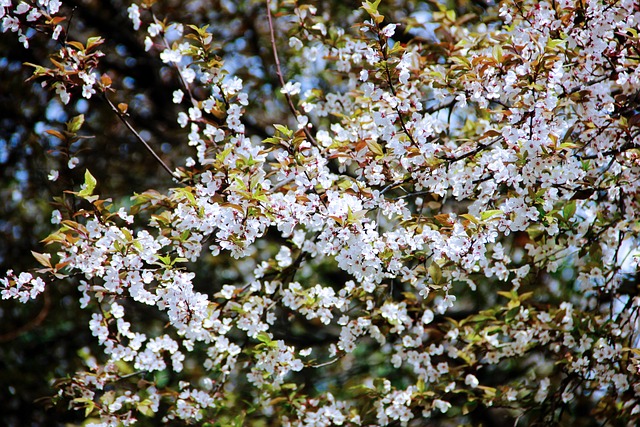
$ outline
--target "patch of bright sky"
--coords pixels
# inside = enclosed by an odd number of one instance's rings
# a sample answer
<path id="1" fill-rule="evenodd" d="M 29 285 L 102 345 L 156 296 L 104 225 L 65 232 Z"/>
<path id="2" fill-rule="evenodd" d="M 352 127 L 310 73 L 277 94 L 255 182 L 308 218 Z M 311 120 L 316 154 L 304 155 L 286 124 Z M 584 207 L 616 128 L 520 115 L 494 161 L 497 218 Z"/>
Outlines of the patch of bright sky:
<path id="1" fill-rule="evenodd" d="M 57 99 L 52 99 L 48 104 L 45 112 L 45 116 L 48 122 L 64 122 L 68 120 L 68 117 L 62 105 Z"/>
<path id="2" fill-rule="evenodd" d="M 411 35 L 422 38 L 429 41 L 437 41 L 435 30 L 439 25 L 432 22 L 432 14 L 430 10 L 426 9 L 428 5 L 424 4 L 420 6 L 424 7 L 423 8 L 412 13 L 410 17 L 414 19 L 420 26 L 413 27 L 408 31 Z"/>

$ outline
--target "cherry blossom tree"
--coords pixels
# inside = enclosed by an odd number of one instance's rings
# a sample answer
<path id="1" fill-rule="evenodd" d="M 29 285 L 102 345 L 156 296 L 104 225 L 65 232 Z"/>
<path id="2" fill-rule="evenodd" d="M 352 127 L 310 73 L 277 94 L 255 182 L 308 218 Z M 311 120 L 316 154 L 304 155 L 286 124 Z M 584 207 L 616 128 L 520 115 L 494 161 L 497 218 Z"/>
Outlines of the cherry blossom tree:
<path id="1" fill-rule="evenodd" d="M 640 297 L 636 280 L 640 223 L 640 36 L 640 6 L 632 0 L 613 1 L 393 2 L 367 1 L 357 5 L 289 1 L 221 2 L 213 12 L 207 2 L 133 2 L 120 5 L 142 54 L 152 56 L 161 75 L 179 85 L 169 92 L 176 149 L 161 151 L 163 135 L 140 131 L 135 120 L 151 96 L 133 97 L 131 78 L 111 66 L 110 33 L 96 34 L 89 19 L 75 29 L 73 1 L 0 1 L 3 31 L 30 49 L 36 42 L 50 50 L 49 59 L 28 63 L 31 84 L 36 84 L 70 116 L 64 127 L 45 129 L 39 138 L 56 141 L 59 168 L 48 172 L 51 181 L 82 170 L 80 182 L 68 181 L 50 216 L 54 229 L 33 254 L 40 267 L 31 271 L 7 271 L 0 284 L 2 298 L 28 303 L 49 287 L 72 283 L 96 346 L 83 352 L 84 368 L 56 382 L 51 404 L 79 411 L 87 426 L 154 425 L 634 425 L 640 422 Z M 109 141 L 85 130 L 94 108 L 109 112 L 144 151 L 165 183 L 112 198 L 84 152 Z M 87 113 L 73 115 L 81 99 Z M 244 36 L 232 38 L 238 25 Z"/>

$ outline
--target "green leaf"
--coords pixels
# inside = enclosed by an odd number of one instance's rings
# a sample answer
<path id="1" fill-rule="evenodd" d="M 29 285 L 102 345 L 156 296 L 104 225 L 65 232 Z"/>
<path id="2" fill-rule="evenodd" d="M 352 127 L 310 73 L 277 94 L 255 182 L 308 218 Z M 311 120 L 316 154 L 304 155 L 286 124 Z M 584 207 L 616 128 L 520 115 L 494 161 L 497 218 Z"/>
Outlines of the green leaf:
<path id="1" fill-rule="evenodd" d="M 563 216 L 565 220 L 570 220 L 568 219 L 572 218 L 576 211 L 576 200 L 572 200 L 563 206 Z"/>
<path id="2" fill-rule="evenodd" d="M 378 0 L 373 2 L 365 1 L 363 2 L 361 8 L 371 15 L 372 14 L 377 13 L 377 10 L 381 1 L 382 0 Z"/>
<path id="3" fill-rule="evenodd" d="M 272 343 L 272 340 L 270 336 L 265 332 L 261 332 L 256 336 L 257 340 L 268 345 Z"/>
<path id="4" fill-rule="evenodd" d="M 464 214 L 460 215 L 462 217 L 477 225 L 480 223 L 473 215 L 466 213 L 468 214 Z"/>
<path id="5" fill-rule="evenodd" d="M 234 426 L 236 427 L 240 427 L 244 425 L 245 415 L 246 414 L 241 414 L 237 416 L 236 417 L 234 420 Z"/>
<path id="6" fill-rule="evenodd" d="M 151 407 L 153 404 L 150 399 L 145 399 L 137 405 L 137 408 L 140 413 L 148 417 L 152 417 L 155 414 Z"/>
<path id="7" fill-rule="evenodd" d="M 495 216 L 503 214 L 503 212 L 502 211 L 498 209 L 499 210 L 489 210 L 481 213 L 481 218 L 483 221 Z"/>
<path id="8" fill-rule="evenodd" d="M 93 193 L 94 190 L 97 183 L 96 179 L 93 176 L 88 169 L 85 172 L 85 182 L 87 190 Z"/>
<path id="9" fill-rule="evenodd" d="M 547 43 L 547 47 L 553 49 L 565 43 L 565 40 L 559 39 L 549 39 Z"/>
<path id="10" fill-rule="evenodd" d="M 155 372 L 154 379 L 155 384 L 156 382 L 156 387 L 160 388 L 164 387 L 169 383 L 171 376 L 168 372 L 167 370 L 163 370 L 156 373 Z"/>
<path id="11" fill-rule="evenodd" d="M 375 22 L 376 24 L 380 24 L 384 20 L 384 16 L 381 15 L 378 11 L 378 7 L 381 1 L 382 0 L 377 0 L 373 2 L 367 1 L 363 2 L 361 8 L 365 10 Z"/>
<path id="12" fill-rule="evenodd" d="M 131 242 L 133 239 L 133 237 L 131 233 L 128 229 L 124 228 L 121 229 L 121 230 L 123 233 L 127 242 Z"/>
<path id="13" fill-rule="evenodd" d="M 90 403 L 88 403 L 85 409 L 85 418 L 89 416 L 93 411 L 95 408 L 95 404 L 92 400 Z"/>
<path id="14" fill-rule="evenodd" d="M 67 131 L 71 133 L 75 133 L 79 131 L 84 122 L 84 116 L 85 115 L 81 114 L 77 116 L 76 116 L 69 121 L 66 125 L 67 125 Z"/>
<path id="15" fill-rule="evenodd" d="M 87 168 L 84 176 L 85 180 L 84 187 L 81 191 L 77 193 L 78 196 L 84 198 L 90 202 L 97 200 L 98 196 L 92 196 L 97 183 L 96 179 L 93 176 Z"/>
<path id="16" fill-rule="evenodd" d="M 376 142 L 371 140 L 367 140 L 366 144 L 371 152 L 372 152 L 377 156 L 384 156 L 384 153 L 382 147 Z"/>
<path id="17" fill-rule="evenodd" d="M 453 22 L 456 20 L 456 14 L 454 10 L 447 10 L 445 14 L 448 19 Z"/>
<path id="18" fill-rule="evenodd" d="M 285 126 L 277 124 L 273 124 L 274 128 L 278 131 L 283 135 L 289 138 L 290 137 L 293 135 L 293 131 L 292 131 Z"/>
<path id="19" fill-rule="evenodd" d="M 501 46 L 499 45 L 494 45 L 493 50 L 493 56 L 499 61 L 497 62 L 502 62 L 503 55 L 503 51 Z"/>
<path id="20" fill-rule="evenodd" d="M 429 266 L 428 271 L 430 276 L 435 284 L 438 285 L 442 283 L 442 271 L 439 265 L 435 262 L 434 262 Z"/>
<path id="21" fill-rule="evenodd" d="M 87 40 L 87 42 L 86 49 L 89 50 L 103 43 L 105 41 L 101 37 L 89 37 Z"/>
<path id="22" fill-rule="evenodd" d="M 520 295 L 519 294 L 519 299 L 520 301 L 524 301 L 532 297 L 533 296 L 533 292 L 527 292 Z"/>
<path id="23" fill-rule="evenodd" d="M 468 323 L 475 323 L 484 322 L 488 320 L 494 320 L 496 319 L 494 315 L 481 314 L 477 314 L 462 320 L 460 323 L 461 326 Z"/>
<path id="24" fill-rule="evenodd" d="M 498 291 L 497 294 L 509 299 L 513 299 L 517 298 L 517 294 L 515 294 L 512 292 L 502 291 Z"/>
<path id="25" fill-rule="evenodd" d="M 508 305 L 508 307 L 514 306 L 511 308 L 506 312 L 504 317 L 505 321 L 507 324 L 513 321 L 513 319 L 517 316 L 520 311 L 520 306 L 519 302 L 512 300 Z"/>

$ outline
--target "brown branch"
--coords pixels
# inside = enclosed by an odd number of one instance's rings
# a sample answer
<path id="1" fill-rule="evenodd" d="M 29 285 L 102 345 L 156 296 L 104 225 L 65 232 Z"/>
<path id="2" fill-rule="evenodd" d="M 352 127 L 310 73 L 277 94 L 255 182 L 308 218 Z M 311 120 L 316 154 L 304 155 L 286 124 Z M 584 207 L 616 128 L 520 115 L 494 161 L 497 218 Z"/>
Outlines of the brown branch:
<path id="1" fill-rule="evenodd" d="M 575 155 L 576 158 L 580 160 L 589 160 L 596 159 L 601 157 L 616 156 L 630 150 L 638 147 L 636 144 L 629 142 L 616 149 L 614 149 L 589 155 Z"/>
<path id="2" fill-rule="evenodd" d="M 454 99 L 453 100 L 445 103 L 439 104 L 426 108 L 425 108 L 424 112 L 430 114 L 439 111 L 443 109 L 447 109 L 454 106 L 458 100 Z"/>
<path id="3" fill-rule="evenodd" d="M 271 0 L 267 0 L 267 12 L 270 34 L 270 40 L 271 44 L 276 67 L 276 71 L 282 88 L 284 88 L 286 84 L 283 75 L 277 50 L 274 28 L 272 20 L 271 7 Z M 288 93 L 284 93 L 286 99 L 290 110 L 296 118 L 299 114 L 289 94 Z M 307 138 L 312 144 L 317 146 L 316 140 L 311 134 L 306 126 L 304 126 L 303 130 Z"/>
<path id="4" fill-rule="evenodd" d="M 129 130 L 136 138 L 136 139 L 142 143 L 147 150 L 154 158 L 173 178 L 177 178 L 167 164 L 163 161 L 153 149 L 140 135 L 126 119 L 125 114 L 116 107 L 107 96 L 106 92 L 103 92 L 103 96 L 113 112 L 117 115 L 120 120 Z"/>
<path id="5" fill-rule="evenodd" d="M 180 68 L 177 63 L 172 61 L 172 65 L 178 74 L 178 78 L 182 86 L 186 91 L 190 99 L 193 106 L 197 108 L 197 102 L 194 97 L 190 87 L 187 83 L 182 75 Z M 166 49 L 169 50 L 171 49 L 163 31 L 161 33 L 160 37 Z M 161 22 L 155 15 L 152 11 L 152 18 L 155 24 Z"/>
<path id="6" fill-rule="evenodd" d="M 477 147 L 471 151 L 465 153 L 458 156 L 438 156 L 440 159 L 452 162 L 456 162 L 473 156 L 478 153 L 491 146 L 502 139 L 502 136 L 499 136 L 485 144 L 479 143 Z"/>
<path id="7" fill-rule="evenodd" d="M 385 62 L 385 67 L 387 82 L 391 91 L 393 96 L 397 98 L 396 90 L 393 84 L 391 73 L 389 68 L 387 50 L 388 46 L 386 40 L 383 42 L 379 27 L 378 27 L 377 37 L 378 35 L 378 41 L 383 58 Z M 412 135 L 406 126 L 405 121 L 401 112 L 398 105 L 393 108 L 398 116 L 402 130 L 407 136 L 409 140 L 414 147 L 418 147 Z"/>

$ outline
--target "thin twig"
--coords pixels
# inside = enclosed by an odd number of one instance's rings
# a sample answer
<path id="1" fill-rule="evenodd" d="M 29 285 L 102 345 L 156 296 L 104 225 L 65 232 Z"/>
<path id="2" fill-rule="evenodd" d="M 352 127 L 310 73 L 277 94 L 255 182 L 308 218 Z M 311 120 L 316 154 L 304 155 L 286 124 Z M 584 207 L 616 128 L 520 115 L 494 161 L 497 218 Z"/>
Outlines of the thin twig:
<path id="1" fill-rule="evenodd" d="M 458 156 L 439 156 L 440 159 L 452 162 L 456 162 L 472 156 L 491 146 L 499 141 L 504 137 L 499 136 L 485 144 L 479 143 L 476 148 L 468 152 L 462 154 Z"/>
<path id="2" fill-rule="evenodd" d="M 193 105 L 196 106 L 197 103 L 195 99 L 189 86 L 183 77 L 180 68 L 176 62 L 172 62 L 173 66 L 176 70 L 178 74 L 178 77 L 183 87 L 186 91 Z M 163 31 L 160 36 L 165 48 L 169 51 L 171 49 Z M 152 11 L 152 17 L 155 24 L 160 22 Z"/>
<path id="3" fill-rule="evenodd" d="M 130 131 L 144 146 L 147 150 L 163 168 L 165 170 L 173 177 L 171 178 L 177 178 L 169 167 L 158 155 L 153 149 L 141 136 L 132 126 L 125 118 L 125 114 L 118 109 L 111 101 L 107 96 L 106 92 L 103 93 L 104 98 L 109 105 L 112 110 L 118 117 L 121 121 Z"/>
<path id="4" fill-rule="evenodd" d="M 126 379 L 146 373 L 146 371 L 140 370 L 141 371 L 136 371 L 129 374 L 124 375 L 117 378 L 116 381 L 120 381 Z"/>
<path id="5" fill-rule="evenodd" d="M 597 159 L 601 157 L 616 156 L 632 149 L 637 148 L 635 144 L 631 143 L 627 143 L 622 146 L 616 149 L 614 149 L 589 155 L 574 155 L 579 160 L 588 160 Z"/>
<path id="6" fill-rule="evenodd" d="M 612 77 L 612 73 L 606 75 L 604 75 L 597 78 L 593 80 L 578 85 L 573 88 L 568 90 L 564 93 L 559 95 L 559 97 L 563 97 L 569 95 L 571 95 L 577 92 L 586 88 L 602 82 Z"/>
<path id="7" fill-rule="evenodd" d="M 383 41 L 379 30 L 378 33 L 378 41 L 385 63 L 385 67 L 387 82 L 394 98 L 397 98 L 397 94 L 393 83 L 390 69 L 389 69 L 387 49 L 388 48 L 387 41 Z M 418 147 L 418 146 L 413 137 L 406 126 L 404 118 L 399 108 L 399 105 L 397 105 L 393 108 L 398 116 L 402 130 L 407 136 L 410 142 L 414 147 Z"/>
<path id="8" fill-rule="evenodd" d="M 271 10 L 271 0 L 267 0 L 267 12 L 270 35 L 270 39 L 276 67 L 276 71 L 282 88 L 284 88 L 286 84 L 283 75 L 280 63 L 276 44 L 274 26 L 273 26 Z M 298 115 L 300 115 L 295 106 L 289 94 L 290 93 L 283 92 L 287 101 L 289 108 L 297 120 Z M 316 140 L 311 134 L 305 124 L 303 128 L 305 135 L 309 141 L 315 146 L 317 146 Z"/>
<path id="9" fill-rule="evenodd" d="M 318 368 L 330 365 L 331 364 L 335 363 L 341 359 L 341 357 L 336 357 L 336 358 L 329 360 L 329 361 L 317 364 L 310 364 L 306 366 L 308 366 L 314 368 Z"/>
<path id="10" fill-rule="evenodd" d="M 433 106 L 426 108 L 425 108 L 424 112 L 430 114 L 440 111 L 440 110 L 449 108 L 455 105 L 457 101 L 455 98 L 453 100 L 441 104 L 437 104 Z"/>
<path id="11" fill-rule="evenodd" d="M 66 29 L 63 38 L 63 44 L 66 45 L 68 35 L 71 23 L 74 17 L 77 7 L 78 6 L 74 6 L 71 11 L 71 13 L 69 19 L 67 23 Z"/>
<path id="12" fill-rule="evenodd" d="M 277 191 L 278 190 L 284 186 L 294 181 L 295 181 L 296 177 L 295 176 L 291 176 L 291 177 L 285 179 L 279 182 L 269 189 L 273 192 Z"/>

